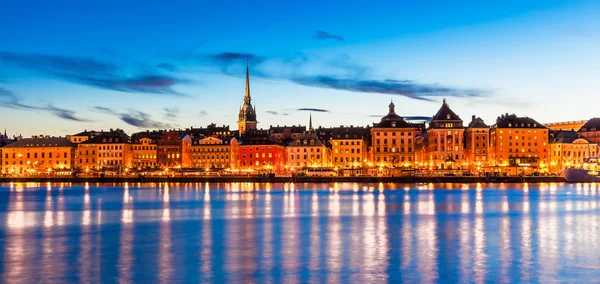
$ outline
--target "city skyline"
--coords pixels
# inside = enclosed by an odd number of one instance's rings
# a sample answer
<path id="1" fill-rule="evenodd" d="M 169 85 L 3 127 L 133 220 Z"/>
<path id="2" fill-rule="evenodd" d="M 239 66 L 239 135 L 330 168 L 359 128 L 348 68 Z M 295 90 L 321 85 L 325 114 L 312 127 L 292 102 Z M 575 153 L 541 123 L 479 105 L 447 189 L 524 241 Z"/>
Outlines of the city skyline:
<path id="1" fill-rule="evenodd" d="M 259 129 L 274 125 L 307 124 L 310 111 L 315 126 L 370 125 L 387 113 L 387 105 L 392 98 L 400 116 L 433 116 L 444 98 L 465 122 L 474 114 L 492 125 L 497 116 L 507 112 L 534 118 L 542 123 L 571 120 L 586 120 L 597 115 L 593 100 L 599 83 L 595 80 L 600 74 L 597 51 L 600 41 L 595 31 L 600 25 L 594 17 L 600 6 L 590 1 L 549 1 L 525 4 L 514 1 L 481 5 L 477 3 L 424 5 L 400 3 L 384 3 L 390 8 L 382 12 L 383 1 L 375 4 L 377 15 L 351 2 L 344 7 L 310 2 L 290 10 L 289 4 L 262 2 L 257 5 L 238 3 L 229 9 L 184 1 L 166 6 L 150 2 L 144 7 L 111 1 L 91 4 L 63 1 L 53 4 L 34 1 L 8 2 L 0 13 L 0 31 L 5 37 L 0 52 L 0 101 L 4 118 L 2 126 L 10 135 L 23 134 L 69 135 L 87 129 L 121 128 L 133 132 L 149 129 L 185 128 L 211 124 L 235 126 L 243 94 L 246 60 L 250 61 L 250 76 Z M 109 15 L 111 22 L 102 20 Z"/>

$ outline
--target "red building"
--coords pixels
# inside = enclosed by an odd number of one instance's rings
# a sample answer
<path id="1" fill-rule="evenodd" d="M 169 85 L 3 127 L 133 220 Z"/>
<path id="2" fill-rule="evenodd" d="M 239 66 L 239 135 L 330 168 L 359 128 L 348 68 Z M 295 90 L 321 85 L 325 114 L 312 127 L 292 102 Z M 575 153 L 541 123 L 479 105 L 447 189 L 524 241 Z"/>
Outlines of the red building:
<path id="1" fill-rule="evenodd" d="M 157 163 L 159 168 L 189 168 L 191 165 L 191 149 L 192 141 L 190 136 L 184 133 L 172 132 L 164 132 L 157 142 Z"/>
<path id="2" fill-rule="evenodd" d="M 268 131 L 262 130 L 250 130 L 240 137 L 240 143 L 237 163 L 239 163 L 237 168 L 241 171 L 264 172 L 280 174 L 285 172 L 285 151 L 284 147 L 271 140 Z"/>

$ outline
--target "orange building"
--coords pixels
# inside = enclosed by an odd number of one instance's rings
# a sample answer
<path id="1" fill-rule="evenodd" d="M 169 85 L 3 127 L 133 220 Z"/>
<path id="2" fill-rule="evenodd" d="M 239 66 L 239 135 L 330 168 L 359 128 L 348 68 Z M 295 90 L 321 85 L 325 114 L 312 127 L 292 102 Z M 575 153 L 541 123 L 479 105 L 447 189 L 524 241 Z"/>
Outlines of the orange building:
<path id="1" fill-rule="evenodd" d="M 496 166 L 498 171 L 513 174 L 525 174 L 535 171 L 547 171 L 549 165 L 550 159 L 548 140 L 548 129 L 543 125 L 531 118 L 505 114 L 499 117 L 494 125 L 490 128 L 490 162 L 492 166 Z"/>
<path id="2" fill-rule="evenodd" d="M 345 127 L 331 128 L 331 135 L 329 135 L 329 142 L 331 149 L 331 160 L 332 166 L 340 168 L 355 168 L 364 166 L 368 164 L 368 152 L 367 137 L 370 130 L 364 127 L 353 127 L 355 126 Z"/>
<path id="3" fill-rule="evenodd" d="M 66 138 L 62 137 L 35 136 L 18 140 L 1 148 L 3 157 L 2 162 L 1 172 L 8 175 L 17 175 L 15 176 L 63 173 L 70 172 L 73 168 L 73 158 L 75 154 L 75 145 Z"/>
<path id="4" fill-rule="evenodd" d="M 374 126 L 371 130 L 371 162 L 381 167 L 412 167 L 414 159 L 414 137 L 421 132 L 418 125 L 411 124 L 407 122 L 400 116 L 395 113 L 395 106 L 392 101 L 389 106 L 389 113 L 381 119 L 380 123 Z"/>
<path id="5" fill-rule="evenodd" d="M 161 168 L 187 168 L 191 167 L 191 153 L 192 141 L 190 136 L 184 133 L 180 133 L 173 131 L 163 133 L 159 140 L 157 140 L 157 166 Z"/>
<path id="6" fill-rule="evenodd" d="M 433 117 L 427 130 L 426 162 L 428 162 L 430 168 L 437 169 L 455 169 L 466 168 L 463 139 L 464 137 L 464 129 L 462 119 L 452 111 L 444 98 L 442 105 L 438 111 Z"/>
<path id="7" fill-rule="evenodd" d="M 152 169 L 157 167 L 157 140 L 150 137 L 141 137 L 143 138 L 138 138 L 132 141 L 132 146 L 131 144 L 132 152 L 132 167 L 138 169 Z"/>
<path id="8" fill-rule="evenodd" d="M 465 131 L 465 154 L 469 169 L 479 171 L 488 166 L 489 148 L 489 139 L 490 127 L 484 123 L 482 119 L 473 115 L 472 120 Z"/>

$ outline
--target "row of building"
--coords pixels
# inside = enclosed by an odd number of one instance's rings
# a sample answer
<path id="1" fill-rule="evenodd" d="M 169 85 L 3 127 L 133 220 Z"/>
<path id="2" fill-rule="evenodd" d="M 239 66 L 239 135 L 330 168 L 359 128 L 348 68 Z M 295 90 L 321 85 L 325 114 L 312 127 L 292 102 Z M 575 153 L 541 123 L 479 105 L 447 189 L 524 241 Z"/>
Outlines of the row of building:
<path id="1" fill-rule="evenodd" d="M 244 100 L 238 115 L 238 130 L 230 130 L 228 126 L 210 125 L 206 127 L 171 130 L 158 130 L 141 132 L 130 135 L 119 129 L 106 131 L 86 131 L 65 137 L 34 136 L 30 138 L 0 136 L 0 155 L 1 173 L 7 175 L 22 175 L 46 173 L 59 174 L 71 174 L 75 172 L 104 172 L 123 173 L 137 171 L 226 171 L 232 173 L 293 173 L 312 168 L 334 170 L 349 175 L 369 174 L 388 175 L 407 170 L 489 172 L 527 173 L 532 172 L 559 172 L 565 167 L 581 165 L 587 157 L 597 157 L 600 140 L 600 119 L 595 118 L 577 125 L 577 129 L 563 129 L 574 124 L 557 124 L 546 126 L 529 117 L 504 114 L 498 117 L 494 124 L 488 125 L 479 117 L 473 116 L 467 124 L 455 113 L 444 99 L 440 108 L 429 122 L 413 123 L 396 114 L 394 102 L 389 103 L 387 114 L 378 123 L 367 126 L 345 126 L 326 128 L 313 128 L 311 117 L 308 126 L 271 126 L 267 129 L 258 129 L 255 108 L 252 104 L 248 72 Z"/>

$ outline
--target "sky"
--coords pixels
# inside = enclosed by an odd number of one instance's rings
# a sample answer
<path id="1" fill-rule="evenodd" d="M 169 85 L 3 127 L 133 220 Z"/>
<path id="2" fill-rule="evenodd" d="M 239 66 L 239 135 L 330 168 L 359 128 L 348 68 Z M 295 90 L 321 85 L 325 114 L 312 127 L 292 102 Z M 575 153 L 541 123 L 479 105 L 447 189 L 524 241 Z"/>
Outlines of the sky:
<path id="1" fill-rule="evenodd" d="M 7 129 L 8 134 L 64 136 L 86 130 L 118 128 L 133 132 L 149 129 L 172 129 L 204 126 L 213 123 L 237 129 L 237 115 L 244 96 L 246 59 L 250 67 L 251 96 L 256 107 L 259 129 L 273 125 L 306 125 L 311 113 L 314 126 L 370 125 L 386 114 L 392 99 L 400 116 L 434 116 L 445 97 L 453 110 L 468 124 L 474 114 L 492 125 L 500 114 L 509 113 L 531 117 L 542 123 L 588 119 L 599 116 L 600 60 L 600 2 L 569 0 L 519 1 L 284 1 L 226 1 L 40 0 L 0 1 L 0 130 Z"/>

